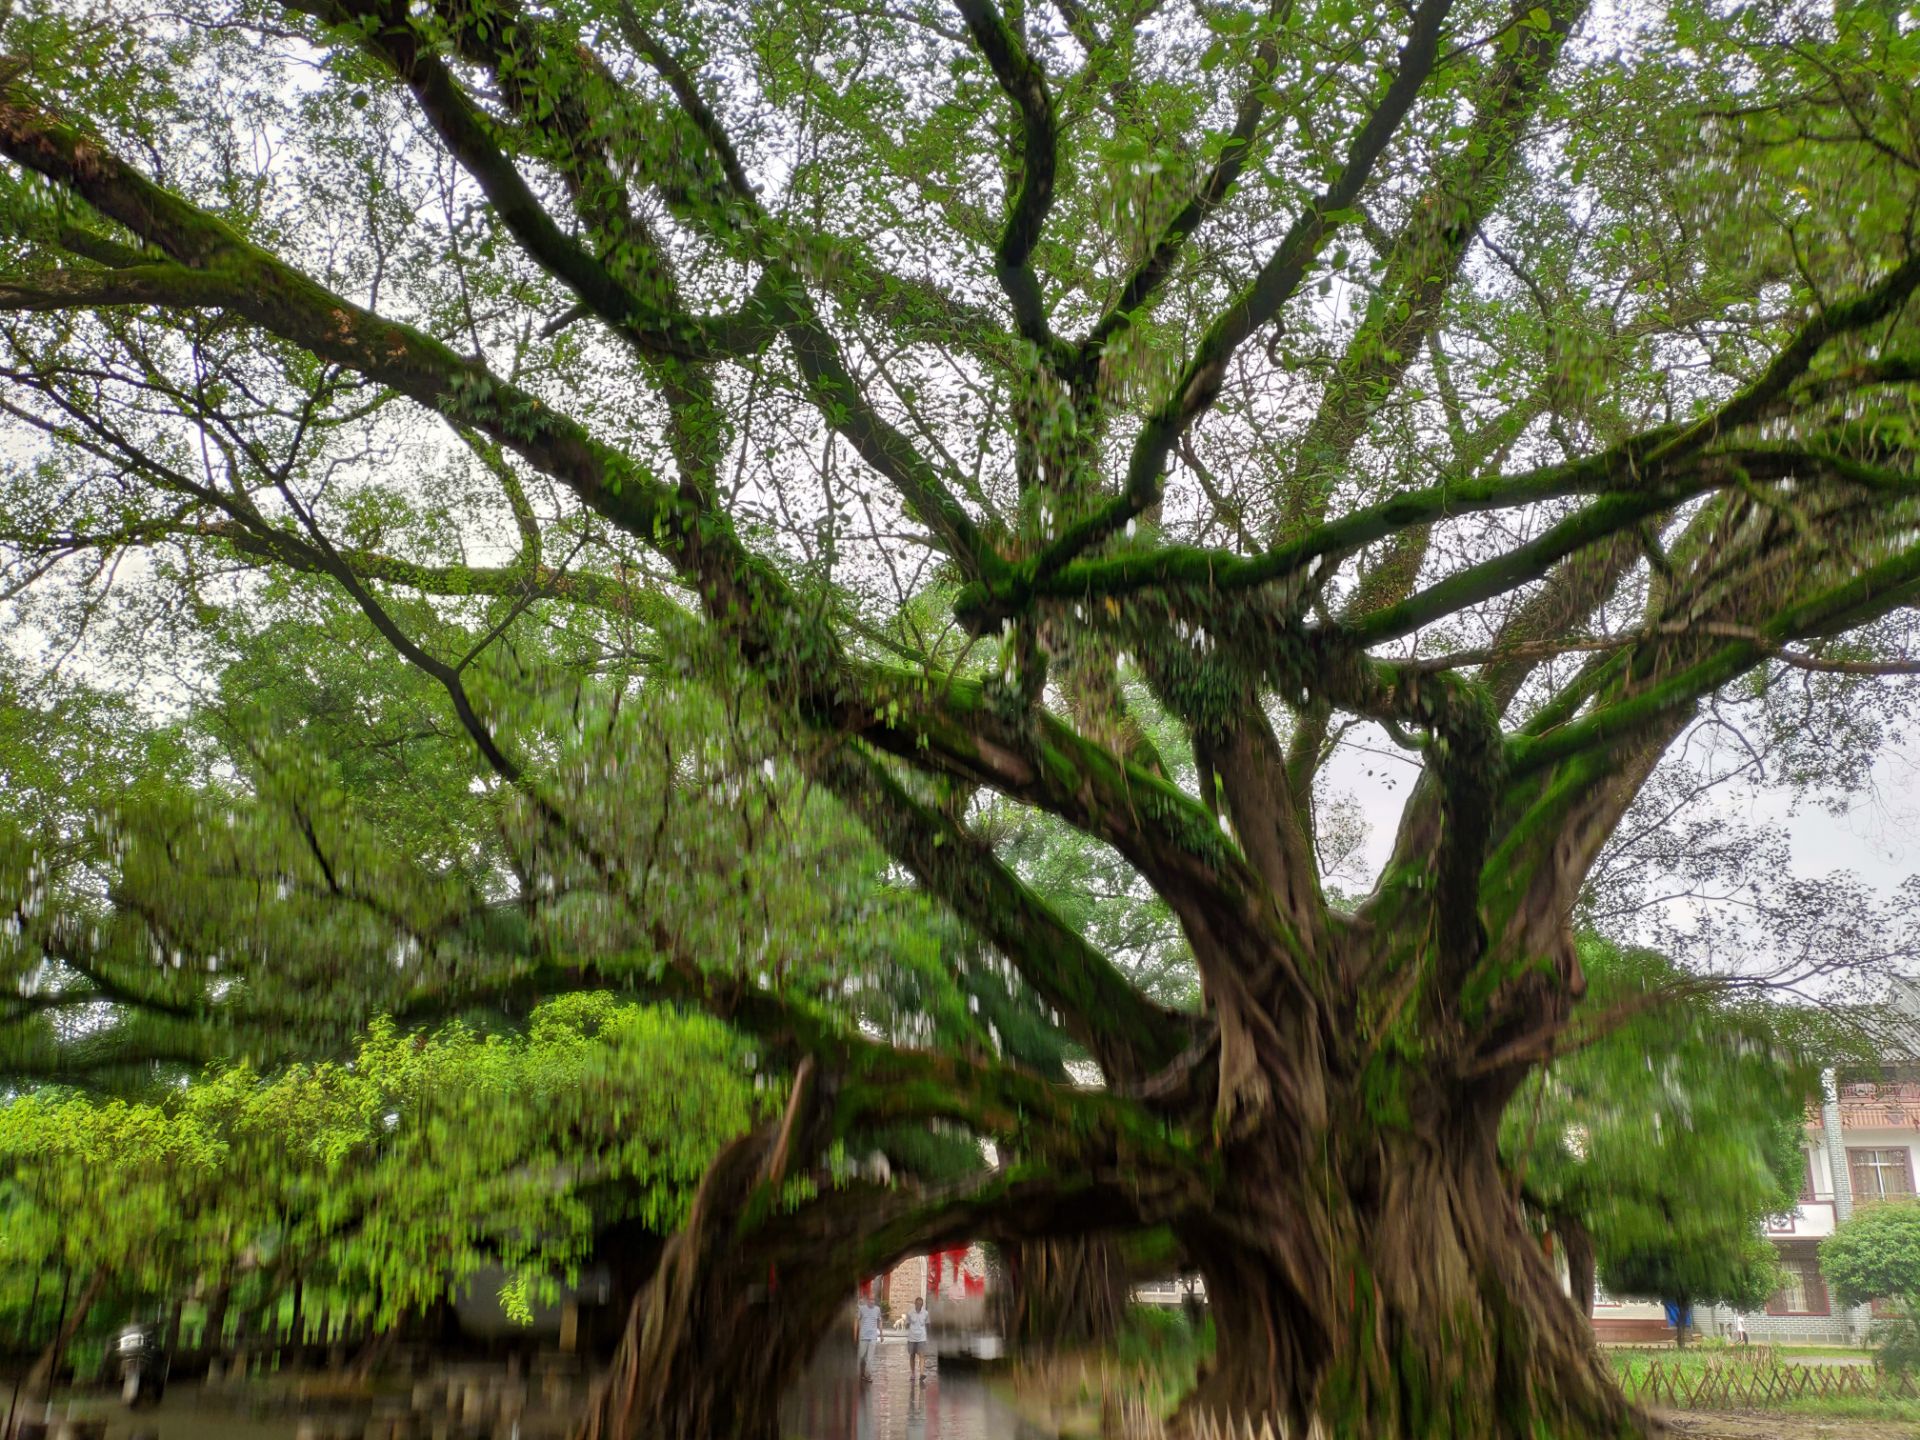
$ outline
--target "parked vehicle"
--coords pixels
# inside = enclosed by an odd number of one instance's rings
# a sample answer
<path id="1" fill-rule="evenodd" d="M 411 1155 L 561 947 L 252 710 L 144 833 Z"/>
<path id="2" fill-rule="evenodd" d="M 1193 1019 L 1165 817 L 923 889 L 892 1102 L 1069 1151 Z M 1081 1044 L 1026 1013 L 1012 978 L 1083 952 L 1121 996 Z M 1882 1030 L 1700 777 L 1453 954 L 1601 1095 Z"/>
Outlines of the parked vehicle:
<path id="1" fill-rule="evenodd" d="M 122 1401 L 132 1409 L 158 1403 L 164 1392 L 170 1368 L 170 1359 L 165 1346 L 163 1328 L 157 1324 L 136 1324 L 125 1328 L 115 1337 L 113 1355 L 120 1379 Z"/>

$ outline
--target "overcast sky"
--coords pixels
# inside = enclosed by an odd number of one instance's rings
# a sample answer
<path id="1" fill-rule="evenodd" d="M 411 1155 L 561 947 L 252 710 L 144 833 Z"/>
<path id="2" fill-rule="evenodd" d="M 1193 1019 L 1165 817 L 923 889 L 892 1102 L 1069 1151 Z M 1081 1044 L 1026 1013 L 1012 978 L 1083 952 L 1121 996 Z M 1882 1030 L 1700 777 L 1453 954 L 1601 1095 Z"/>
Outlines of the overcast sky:
<path id="1" fill-rule="evenodd" d="M 1792 791 L 1775 786 L 1745 786 L 1720 791 L 1712 802 L 1743 821 L 1780 824 L 1790 836 L 1795 872 L 1811 878 L 1843 870 L 1854 872 L 1883 895 L 1889 895 L 1910 875 L 1920 871 L 1920 743 L 1883 748 L 1874 765 L 1872 786 L 1859 795 L 1848 797 L 1842 813 L 1831 813 L 1827 806 L 1804 796 L 1796 806 Z M 1370 825 L 1361 861 L 1368 886 L 1386 860 L 1402 806 L 1416 772 L 1405 755 L 1376 733 L 1372 741 L 1341 748 L 1326 771 L 1336 790 L 1348 790 L 1358 798 Z"/>

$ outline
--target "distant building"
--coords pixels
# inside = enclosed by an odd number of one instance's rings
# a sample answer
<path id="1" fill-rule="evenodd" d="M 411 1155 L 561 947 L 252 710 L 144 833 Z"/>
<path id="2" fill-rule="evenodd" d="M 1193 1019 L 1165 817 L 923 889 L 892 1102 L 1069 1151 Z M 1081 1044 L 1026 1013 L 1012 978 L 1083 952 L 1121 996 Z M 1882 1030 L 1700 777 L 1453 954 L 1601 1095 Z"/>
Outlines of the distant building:
<path id="1" fill-rule="evenodd" d="M 1752 1339 L 1853 1343 L 1863 1340 L 1872 1319 L 1872 1307 L 1841 1308 L 1834 1301 L 1818 1264 L 1817 1243 L 1862 1206 L 1916 1196 L 1915 1147 L 1920 1144 L 1920 1067 L 1908 1060 L 1880 1066 L 1877 1076 L 1854 1071 L 1828 1075 L 1821 1105 L 1807 1126 L 1803 1176 L 1797 1208 L 1766 1223 L 1789 1279 L 1772 1298 L 1763 1312 L 1740 1317 Z"/>
<path id="2" fill-rule="evenodd" d="M 983 1327 L 989 1287 L 989 1269 L 984 1248 L 977 1243 L 940 1250 L 908 1258 L 883 1275 L 873 1277 L 861 1286 L 862 1293 L 877 1298 L 891 1323 L 901 1323 L 916 1299 L 925 1298 L 932 1323 L 935 1327 L 973 1330 Z"/>

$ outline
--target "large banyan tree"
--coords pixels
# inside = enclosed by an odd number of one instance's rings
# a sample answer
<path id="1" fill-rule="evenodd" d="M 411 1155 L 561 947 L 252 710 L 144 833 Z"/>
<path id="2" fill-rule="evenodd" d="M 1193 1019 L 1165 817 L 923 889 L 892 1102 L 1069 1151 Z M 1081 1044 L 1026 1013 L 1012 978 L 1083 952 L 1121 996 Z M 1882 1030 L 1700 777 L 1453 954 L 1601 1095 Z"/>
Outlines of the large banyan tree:
<path id="1" fill-rule="evenodd" d="M 229 808 L 183 804 L 100 847 L 67 902 L 29 865 L 12 927 L 92 1003 L 144 1011 L 149 1041 L 279 985 L 319 1012 L 359 955 L 403 1020 L 420 993 L 493 997 L 613 982 L 714 1011 L 753 1036 L 788 1097 L 776 1118 L 722 1150 L 646 1292 L 589 1428 L 603 1437 L 766 1436 L 776 1396 L 860 1273 L 930 1244 L 1162 1227 L 1208 1283 L 1219 1353 L 1194 1402 L 1375 1436 L 1639 1434 L 1499 1167 L 1499 1118 L 1534 1066 L 1580 1038 L 1574 920 L 1592 870 L 1672 744 L 1706 709 L 1819 689 L 1828 715 L 1902 671 L 1920 561 L 1913 401 L 1920 395 L 1920 37 L 1909 8 L 1847 0 L 1395 0 L 283 0 L 15 0 L 0 32 L 0 397 L 11 640 L 133 672 L 170 648 L 187 674 L 240 619 L 295 592 L 332 597 L 425 686 L 405 735 L 456 735 L 471 766 L 434 792 L 511 819 L 408 848 L 418 883 L 376 895 L 324 837 L 384 833 L 377 766 L 354 787 L 286 779 L 356 712 L 351 654 L 296 656 L 246 754 L 277 757 L 273 839 L 233 818 L 242 769 L 211 765 Z M 764 848 L 796 808 L 855 821 L 885 883 L 938 903 L 958 938 L 941 945 L 1098 1069 L 1097 1088 L 1031 1066 L 966 1004 L 917 1040 L 905 981 L 888 1024 L 855 1024 L 869 992 L 831 966 L 788 968 L 797 912 L 754 904 L 762 882 L 805 911 L 808 866 L 847 863 L 849 833 L 729 872 L 661 839 L 702 811 L 736 813 Z M 1418 763 L 1386 864 L 1357 901 L 1328 882 L 1329 759 L 1365 735 Z M 710 784 L 638 701 L 670 675 L 753 751 Z M 854 1163 L 876 1134 L 991 1139 L 993 1163 L 950 1170 Z M 1131 899 L 1130 920 L 1076 902 L 1078 883 Z M 276 900 L 308 917 L 298 944 L 263 918 Z M 538 924 L 563 898 L 595 926 Z"/>

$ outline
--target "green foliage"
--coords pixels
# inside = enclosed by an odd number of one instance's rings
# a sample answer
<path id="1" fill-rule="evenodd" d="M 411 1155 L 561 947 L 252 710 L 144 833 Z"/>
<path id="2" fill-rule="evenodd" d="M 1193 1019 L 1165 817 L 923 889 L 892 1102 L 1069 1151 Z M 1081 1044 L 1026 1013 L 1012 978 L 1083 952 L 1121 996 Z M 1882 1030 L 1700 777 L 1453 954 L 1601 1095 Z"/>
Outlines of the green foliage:
<path id="1" fill-rule="evenodd" d="M 24 903 L 31 923 L 0 934 L 0 963 L 37 1001 L 0 1019 L 0 1064 L 33 1075 L 90 1074 L 93 1053 L 128 1062 L 106 1078 L 138 1080 L 138 1056 L 194 1068 L 202 1058 L 248 1059 L 264 1067 L 341 1047 L 382 1012 L 412 1023 L 464 1013 L 493 1026 L 503 1000 L 524 1017 L 525 996 L 575 988 L 650 986 L 669 963 L 823 999 L 858 995 L 861 1014 L 900 1039 L 1014 1053 L 1044 1070 L 1064 1052 L 1056 1027 L 1017 978 L 920 891 L 888 876 L 871 838 L 794 768 L 763 705 L 727 671 L 633 682 L 580 677 L 566 632 L 524 637 L 473 666 L 473 685 L 534 673 L 543 683 L 500 691 L 494 707 L 509 743 L 550 752 L 572 832 L 558 834 L 539 798 L 493 784 L 464 737 L 441 726 L 433 685 L 393 655 L 363 616 L 321 591 L 289 588 L 258 623 L 236 613 L 220 625 L 218 685 L 155 737 L 119 701 L 75 686 L 47 698 L 0 692 L 0 719 L 21 737 L 0 751 L 7 778 L 31 802 L 65 806 L 30 833 L 0 825 L 0 899 Z M 109 1003 L 78 1030 L 59 1021 Z"/>
<path id="2" fill-rule="evenodd" d="M 1183 1308 L 1135 1304 L 1127 1309 L 1122 1329 L 1113 1342 L 1116 1356 L 1122 1365 L 1155 1367 L 1170 1372 L 1192 1372 L 1213 1353 L 1215 1339 L 1211 1315 L 1204 1312 L 1197 1327 Z M 1171 1385 L 1175 1392 L 1184 1387 Z"/>
<path id="3" fill-rule="evenodd" d="M 1141 1396 L 1159 1413 L 1169 1413 L 1181 1397 L 1190 1392 L 1203 1368 L 1213 1358 L 1216 1342 L 1215 1323 L 1211 1312 L 1204 1312 L 1196 1324 L 1184 1309 L 1135 1304 L 1128 1307 L 1111 1346 L 1112 1359 L 1133 1384 L 1141 1386 Z"/>
<path id="4" fill-rule="evenodd" d="M 24 1287 L 28 1277 L 43 1270 L 86 1276 L 103 1267 L 136 1286 L 159 1289 L 179 1259 L 200 1262 L 209 1237 L 201 1221 L 222 1204 L 222 1191 L 231 1178 L 229 1146 L 220 1131 L 192 1114 L 121 1101 L 104 1102 L 47 1092 L 18 1098 L 0 1108 L 0 1162 L 6 1166 L 7 1187 L 0 1250 L 15 1291 Z"/>
<path id="5" fill-rule="evenodd" d="M 1897 1301 L 1898 1313 L 1875 1320 L 1872 1331 L 1876 1365 L 1888 1375 L 1910 1379 L 1920 1372 L 1920 1317 L 1916 1317 L 1913 1300 Z"/>
<path id="6" fill-rule="evenodd" d="M 1684 1002 L 1647 1003 L 1682 978 L 1666 958 L 1588 936 L 1580 950 L 1590 989 L 1579 1014 L 1602 1026 L 1628 1016 L 1596 1042 L 1550 1065 L 1512 1101 L 1502 1127 L 1503 1154 L 1520 1176 L 1524 1196 L 1545 1217 L 1577 1220 L 1592 1237 L 1601 1282 L 1613 1293 L 1753 1310 L 1777 1287 L 1777 1265 L 1762 1231 L 1763 1217 L 1792 1209 L 1805 1164 L 1801 1143 L 1806 1105 L 1818 1092 L 1818 1065 L 1825 1040 L 1812 1017 L 1761 1001 L 1695 995 Z"/>
<path id="7" fill-rule="evenodd" d="M 1859 1305 L 1874 1299 L 1920 1297 L 1920 1202 L 1906 1201 L 1863 1205 L 1820 1245 L 1820 1267 L 1832 1291 L 1842 1304 Z"/>
<path id="8" fill-rule="evenodd" d="M 595 994 L 566 997 L 535 1009 L 525 1036 L 482 1036 L 458 1023 L 426 1036 L 377 1022 L 348 1061 L 296 1065 L 265 1076 L 244 1063 L 220 1067 L 152 1104 L 41 1091 L 0 1107 L 0 1159 L 8 1179 L 0 1252 L 10 1293 L 47 1266 L 85 1275 L 104 1267 L 123 1293 L 181 1294 L 196 1276 L 216 1281 L 237 1267 L 337 1289 L 382 1323 L 462 1289 L 483 1266 L 504 1265 L 519 1305 L 575 1273 L 600 1227 L 629 1219 L 662 1234 L 678 1226 L 697 1179 L 718 1147 L 766 1112 L 771 1093 L 752 1089 L 743 1044 L 712 1020 Z"/>

